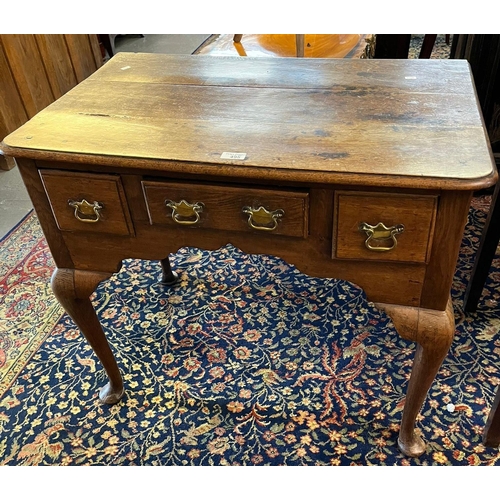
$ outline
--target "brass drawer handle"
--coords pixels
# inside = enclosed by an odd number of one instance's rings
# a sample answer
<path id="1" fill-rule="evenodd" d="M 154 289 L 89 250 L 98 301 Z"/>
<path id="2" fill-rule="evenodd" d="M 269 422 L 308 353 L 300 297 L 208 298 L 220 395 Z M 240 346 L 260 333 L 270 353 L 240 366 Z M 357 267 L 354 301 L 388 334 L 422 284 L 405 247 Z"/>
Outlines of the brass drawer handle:
<path id="1" fill-rule="evenodd" d="M 371 251 L 384 252 L 392 250 L 397 247 L 397 242 L 396 235 L 402 233 L 405 228 L 403 224 L 398 224 L 389 228 L 380 222 L 376 226 L 372 226 L 364 222 L 359 225 L 359 232 L 365 232 L 368 236 L 365 242 L 365 246 Z M 392 246 L 374 246 L 370 243 L 372 242 L 388 240 L 392 240 Z"/>
<path id="2" fill-rule="evenodd" d="M 69 200 L 67 204 L 75 209 L 74 214 L 75 218 L 82 222 L 87 223 L 97 223 L 100 219 L 101 215 L 99 211 L 103 209 L 103 207 L 100 203 L 96 202 L 90 203 L 84 199 L 81 201 L 75 201 Z"/>
<path id="3" fill-rule="evenodd" d="M 258 230 L 268 231 L 272 231 L 276 229 L 278 225 L 278 220 L 284 216 L 284 210 L 278 209 L 273 211 L 269 211 L 261 206 L 257 209 L 246 206 L 242 208 L 242 212 L 249 215 L 248 220 L 248 225 L 252 228 Z"/>
<path id="4" fill-rule="evenodd" d="M 204 205 L 202 202 L 198 202 L 191 204 L 184 200 L 177 202 L 169 200 L 166 200 L 165 203 L 167 207 L 172 209 L 172 218 L 176 223 L 184 225 L 194 225 L 200 221 L 200 213 L 204 210 Z"/>

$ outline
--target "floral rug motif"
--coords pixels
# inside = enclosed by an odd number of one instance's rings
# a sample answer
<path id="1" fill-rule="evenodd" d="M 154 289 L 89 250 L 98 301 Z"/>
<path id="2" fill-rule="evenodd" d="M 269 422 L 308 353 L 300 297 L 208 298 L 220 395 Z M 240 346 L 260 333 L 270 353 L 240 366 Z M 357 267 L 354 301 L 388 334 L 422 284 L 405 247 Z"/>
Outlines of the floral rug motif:
<path id="1" fill-rule="evenodd" d="M 0 396 L 5 392 L 12 381 L 24 367 L 27 361 L 40 346 L 44 339 L 49 335 L 64 311 L 50 291 L 50 279 L 54 266 L 49 250 L 37 219 L 31 213 L 15 228 L 0 241 Z"/>
<path id="2" fill-rule="evenodd" d="M 500 451 L 481 446 L 481 433 L 499 380 L 500 324 L 497 260 L 478 313 L 466 315 L 461 311 L 463 296 L 489 203 L 479 198 L 472 206 L 454 283 L 453 296 L 457 322 L 457 335 L 420 414 L 418 426 L 428 444 L 426 453 L 418 459 L 408 459 L 399 452 L 396 442 L 415 345 L 400 338 L 387 316 L 375 308 L 360 288 L 346 281 L 310 278 L 277 257 L 245 254 L 230 244 L 214 252 L 184 247 L 170 259 L 181 280 L 174 288 L 160 285 L 161 270 L 157 262 L 126 260 L 120 273 L 100 285 L 92 299 L 124 376 L 127 394 L 114 406 L 99 405 L 96 394 L 106 379 L 100 364 L 72 321 L 65 314 L 56 324 L 47 338 L 0 400 L 0 465 L 491 465 L 500 463 Z M 11 306 L 1 308 L 0 317 L 17 324 L 18 299 L 10 297 Z M 37 270 L 50 261 L 46 254 Z M 448 403 L 456 405 L 453 413 L 447 410 Z"/>

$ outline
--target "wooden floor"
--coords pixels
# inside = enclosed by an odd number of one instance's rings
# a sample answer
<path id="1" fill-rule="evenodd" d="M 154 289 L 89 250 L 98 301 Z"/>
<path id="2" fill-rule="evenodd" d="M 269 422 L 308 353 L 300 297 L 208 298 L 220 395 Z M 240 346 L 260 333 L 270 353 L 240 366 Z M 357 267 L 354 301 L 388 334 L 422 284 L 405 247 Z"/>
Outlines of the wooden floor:
<path id="1" fill-rule="evenodd" d="M 277 57 L 296 57 L 296 47 L 295 34 L 244 34 L 240 43 L 233 43 L 233 34 L 220 34 L 212 37 L 195 52 L 199 54 L 222 56 Z M 359 34 L 305 34 L 305 42 L 304 57 L 317 58 L 358 58 L 363 55 L 367 44 L 366 39 L 370 39 L 373 35 Z"/>

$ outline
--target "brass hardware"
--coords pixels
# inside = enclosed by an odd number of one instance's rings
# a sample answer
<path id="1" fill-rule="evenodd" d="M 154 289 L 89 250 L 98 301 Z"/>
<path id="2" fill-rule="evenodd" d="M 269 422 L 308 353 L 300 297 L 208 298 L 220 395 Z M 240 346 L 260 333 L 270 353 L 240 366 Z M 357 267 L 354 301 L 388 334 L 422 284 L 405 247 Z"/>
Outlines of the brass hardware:
<path id="1" fill-rule="evenodd" d="M 261 206 L 257 209 L 246 206 L 242 208 L 242 212 L 249 215 L 248 220 L 248 225 L 252 228 L 257 230 L 272 231 L 276 229 L 278 225 L 278 219 L 284 216 L 284 210 L 280 209 L 271 212 L 267 210 Z"/>
<path id="2" fill-rule="evenodd" d="M 75 218 L 82 222 L 89 223 L 95 223 L 99 221 L 101 216 L 100 212 L 103 208 L 103 206 L 97 202 L 91 204 L 84 199 L 81 201 L 75 201 L 69 200 L 68 205 L 75 208 L 74 214 Z"/>
<path id="3" fill-rule="evenodd" d="M 202 202 L 198 202 L 191 204 L 184 200 L 182 200 L 179 202 L 175 202 L 170 200 L 166 200 L 165 203 L 167 207 L 172 209 L 172 217 L 175 222 L 179 224 L 186 225 L 192 225 L 198 223 L 200 220 L 200 213 L 204 210 L 204 205 Z"/>
<path id="4" fill-rule="evenodd" d="M 400 224 L 391 227 L 387 227 L 381 222 L 374 226 L 372 226 L 364 222 L 359 225 L 359 232 L 365 232 L 368 236 L 365 242 L 365 246 L 370 250 L 379 252 L 383 252 L 393 250 L 397 245 L 396 235 L 402 233 L 405 229 L 404 225 Z M 370 241 L 378 242 L 382 242 L 388 240 L 392 240 L 392 246 L 373 246 Z"/>

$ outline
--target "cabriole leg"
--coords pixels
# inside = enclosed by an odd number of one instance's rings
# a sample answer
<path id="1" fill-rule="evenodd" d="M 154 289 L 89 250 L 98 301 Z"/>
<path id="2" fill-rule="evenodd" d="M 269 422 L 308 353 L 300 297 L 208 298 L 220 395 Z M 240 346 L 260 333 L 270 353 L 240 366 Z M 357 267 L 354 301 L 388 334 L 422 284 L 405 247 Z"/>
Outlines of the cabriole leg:
<path id="1" fill-rule="evenodd" d="M 492 406 L 490 410 L 486 424 L 483 433 L 483 445 L 490 447 L 498 448 L 500 444 L 500 385 L 497 389 L 496 395 Z"/>
<path id="2" fill-rule="evenodd" d="M 56 297 L 83 334 L 101 362 L 110 380 L 100 391 L 99 398 L 102 403 L 109 404 L 117 403 L 124 394 L 123 381 L 117 364 L 106 338 L 89 297 L 94 291 L 100 282 L 111 277 L 110 273 L 93 272 L 70 269 L 56 269 L 53 274 L 51 282 L 52 289 Z"/>
<path id="3" fill-rule="evenodd" d="M 160 263 L 162 270 L 162 278 L 161 283 L 169 286 L 174 285 L 178 280 L 178 274 L 172 271 L 169 259 L 167 256 L 166 258 L 161 260 Z"/>
<path id="4" fill-rule="evenodd" d="M 389 314 L 399 334 L 404 338 L 418 343 L 407 392 L 398 442 L 400 450 L 409 457 L 417 457 L 424 453 L 426 446 L 424 441 L 415 431 L 416 419 L 428 392 L 443 361 L 447 354 L 455 333 L 455 324 L 451 298 L 445 311 L 439 311 L 392 305 L 378 304 L 379 307 Z"/>

